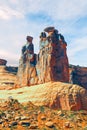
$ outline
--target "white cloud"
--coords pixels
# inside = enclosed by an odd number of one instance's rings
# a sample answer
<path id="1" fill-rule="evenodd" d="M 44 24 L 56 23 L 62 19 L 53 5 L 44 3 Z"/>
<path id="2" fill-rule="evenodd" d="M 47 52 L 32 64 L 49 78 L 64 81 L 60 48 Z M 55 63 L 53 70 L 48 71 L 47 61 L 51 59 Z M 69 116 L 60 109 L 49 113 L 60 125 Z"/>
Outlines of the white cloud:
<path id="1" fill-rule="evenodd" d="M 5 59 L 11 62 L 12 61 L 15 61 L 15 65 L 19 64 L 18 63 L 18 57 L 20 57 L 16 54 L 14 54 L 5 50 L 1 50 L 0 48 L 0 57 L 1 59 Z M 11 64 L 12 64 L 13 63 L 11 63 Z"/>
<path id="2" fill-rule="evenodd" d="M 81 37 L 83 38 L 79 37 L 78 39 L 74 39 L 71 44 L 68 45 L 68 49 L 67 52 L 69 60 L 69 63 L 76 65 L 78 65 L 87 66 L 86 58 L 87 56 L 87 50 L 86 52 L 87 48 L 87 44 L 86 40 L 87 42 L 87 37 Z"/>
<path id="3" fill-rule="evenodd" d="M 72 0 L 74 1 L 66 0 L 60 0 L 62 1 L 54 0 L 55 1 L 45 0 L 43 1 L 39 0 L 35 1 L 31 0 L 32 1 L 28 1 L 29 7 L 25 9 L 25 6 L 24 8 L 26 12 L 32 12 L 34 13 L 42 11 L 50 16 L 55 20 L 70 20 L 74 18 L 81 17 L 84 15 L 84 16 L 87 15 L 86 13 L 87 9 L 87 1 L 79 0 Z M 27 4 L 27 0 L 25 1 Z"/>
<path id="4" fill-rule="evenodd" d="M 9 0 L 9 2 L 11 2 L 13 4 L 17 4 L 18 2 L 18 0 Z"/>
<path id="5" fill-rule="evenodd" d="M 70 20 L 74 18 L 80 17 L 87 15 L 86 13 L 87 11 L 87 1 L 85 0 L 86 1 L 80 0 L 72 0 L 74 1 L 66 0 L 60 0 L 62 1 L 54 0 L 55 1 L 46 0 L 40 1 L 42 0 L 21 0 L 21 2 L 18 0 L 8 0 L 8 3 L 5 4 L 4 2 L 0 2 L 2 7 L 3 3 L 4 3 L 4 6 L 7 6 L 6 9 L 2 10 L 5 16 L 5 17 L 10 15 L 10 16 L 14 15 L 19 17 L 23 17 L 21 16 L 24 15 L 31 13 L 35 13 L 43 11 L 45 13 L 51 17 L 55 20 Z M 12 6 L 14 6 L 14 10 L 13 11 Z"/>
<path id="6" fill-rule="evenodd" d="M 0 19 L 4 19 L 7 20 L 12 18 L 10 17 L 23 18 L 23 14 L 22 14 L 19 12 L 15 10 L 10 8 L 11 7 L 5 6 L 0 6 Z"/>
<path id="7" fill-rule="evenodd" d="M 74 56 L 81 51 L 83 51 L 87 49 L 87 44 L 86 40 L 87 42 L 87 37 L 84 37 L 80 38 L 80 37 L 77 39 L 72 41 L 72 42 L 68 47 L 68 55 L 71 56 L 69 57 Z"/>

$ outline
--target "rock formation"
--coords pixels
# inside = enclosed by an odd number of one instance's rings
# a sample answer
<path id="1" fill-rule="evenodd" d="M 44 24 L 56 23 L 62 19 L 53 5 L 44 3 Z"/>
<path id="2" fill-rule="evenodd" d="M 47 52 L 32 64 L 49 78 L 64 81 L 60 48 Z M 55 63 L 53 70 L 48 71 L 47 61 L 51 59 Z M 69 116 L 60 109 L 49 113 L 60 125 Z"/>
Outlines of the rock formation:
<path id="1" fill-rule="evenodd" d="M 39 54 L 34 54 L 33 44 L 28 42 L 27 46 L 23 46 L 22 51 L 22 55 L 20 59 L 19 64 L 17 76 L 17 80 L 16 81 L 16 76 L 17 68 L 13 67 L 7 67 L 6 65 L 7 61 L 2 59 L 0 59 L 0 89 L 8 87 L 12 87 L 31 86 L 33 87 L 30 87 L 22 88 L 15 90 L 16 89 L 12 90 L 7 91 L 0 91 L 0 100 L 4 100 L 5 99 L 9 97 L 7 96 L 11 96 L 14 98 L 16 97 L 19 101 L 24 103 L 29 101 L 38 106 L 46 106 L 54 109 L 69 110 L 87 110 L 87 104 L 86 106 L 87 100 L 87 68 L 82 68 L 78 66 L 76 68 L 75 66 L 70 68 L 70 73 L 73 72 L 72 75 L 72 82 L 73 83 L 69 84 L 69 65 L 66 50 L 67 43 L 65 41 L 64 37 L 60 34 L 57 33 L 59 32 L 53 28 L 55 27 L 50 27 L 52 28 L 46 28 L 45 31 L 49 33 L 48 38 L 45 33 L 46 32 L 42 32 L 40 38 L 40 49 Z M 28 37 L 28 38 L 33 40 L 33 38 L 29 36 Z M 4 97 L 3 92 L 6 94 Z M 75 85 L 78 84 L 82 86 Z M 31 50 L 28 49 L 32 48 L 31 49 Z M 16 84 L 15 86 L 13 85 Z M 36 85 L 34 86 L 31 85 Z M 27 47 L 27 51 L 26 50 Z"/>
<path id="2" fill-rule="evenodd" d="M 59 44 L 50 43 L 46 46 L 44 47 L 46 48 L 41 49 L 39 55 L 39 60 L 36 67 L 37 71 L 38 72 L 39 82 L 42 83 L 50 81 L 58 81 L 67 82 L 69 81 L 68 66 L 68 61 L 66 53 L 66 44 L 65 44 L 60 41 Z"/>
<path id="3" fill-rule="evenodd" d="M 6 65 L 7 61 L 3 59 L 0 59 L 0 65 Z"/>
<path id="4" fill-rule="evenodd" d="M 87 110 L 87 104 L 86 106 L 87 98 L 87 90 L 77 85 L 73 85 L 65 83 L 57 82 L 52 82 L 44 84 L 31 87 L 29 90 L 31 94 L 28 95 L 29 101 L 31 101 L 33 104 L 38 105 L 47 106 L 55 109 L 70 110 Z"/>
<path id="5" fill-rule="evenodd" d="M 7 67 L 6 65 L 7 61 L 6 60 L 2 60 L 1 58 L 0 63 L 0 89 L 9 89 L 7 88 L 13 87 L 16 82 L 16 81 L 17 67 Z"/>
<path id="6" fill-rule="evenodd" d="M 20 86 L 28 86 L 43 83 L 51 81 L 56 81 L 69 82 L 69 67 L 68 60 L 66 52 L 66 47 L 67 45 L 63 37 L 63 40 L 58 38 L 60 34 L 59 35 L 58 33 L 56 38 L 55 35 L 49 37 L 48 35 L 46 42 L 47 43 L 45 46 L 45 43 L 42 49 L 41 47 L 39 54 L 34 54 L 33 60 L 32 63 L 28 60 L 24 63 L 23 64 L 23 59 L 21 56 L 19 63 L 18 72 L 17 85 Z"/>
<path id="7" fill-rule="evenodd" d="M 72 68 L 74 68 L 73 76 L 72 80 L 73 84 L 77 84 L 87 89 L 87 67 L 83 67 L 70 65 L 69 73 L 70 72 L 71 73 L 72 72 Z"/>
<path id="8" fill-rule="evenodd" d="M 67 83 L 57 82 L 49 82 L 47 83 L 42 84 L 38 85 L 37 85 L 30 87 L 26 87 L 20 88 L 13 90 L 5 91 L 5 96 L 1 93 L 3 93 L 3 90 L 0 91 L 0 95 L 1 95 L 0 99 L 6 99 L 10 96 L 11 96 L 15 99 L 16 99 L 21 103 L 28 103 L 26 102 L 31 101 L 34 105 L 41 106 L 46 106 L 54 109 L 69 110 L 87 110 L 87 90 L 80 86 Z"/>

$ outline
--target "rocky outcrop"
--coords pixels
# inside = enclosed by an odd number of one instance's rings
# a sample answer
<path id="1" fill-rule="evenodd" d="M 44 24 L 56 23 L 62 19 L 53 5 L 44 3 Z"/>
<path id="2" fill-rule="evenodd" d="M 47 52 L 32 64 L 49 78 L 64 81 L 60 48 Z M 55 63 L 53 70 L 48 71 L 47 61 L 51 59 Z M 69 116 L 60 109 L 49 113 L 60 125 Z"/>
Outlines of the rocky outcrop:
<path id="1" fill-rule="evenodd" d="M 37 85 L 30 87 L 25 87 L 14 90 L 5 91 L 5 95 L 5 97 L 2 93 L 4 92 L 2 89 L 0 92 L 0 96 L 1 94 L 0 100 L 1 98 L 3 99 L 7 99 L 7 97 L 12 96 L 14 98 L 18 99 L 18 101 L 22 103 L 27 103 L 25 102 L 31 101 L 34 105 L 41 106 L 47 106 L 54 109 L 69 110 L 87 110 L 87 90 L 77 85 L 67 84 L 69 83 L 55 82 L 48 82 L 48 83 Z"/>
<path id="2" fill-rule="evenodd" d="M 7 61 L 3 59 L 0 59 L 0 65 L 6 65 Z"/>
<path id="3" fill-rule="evenodd" d="M 72 80 L 73 84 L 77 84 L 87 89 L 87 67 L 83 67 L 70 65 L 69 73 L 70 71 L 70 74 L 73 70 L 73 76 Z M 71 69 L 74 68 L 74 70 Z"/>
<path id="4" fill-rule="evenodd" d="M 16 82 L 16 81 L 17 67 L 8 67 L 4 65 L 0 66 L 0 89 L 7 89 L 11 87 L 13 87 Z"/>
<path id="5" fill-rule="evenodd" d="M 30 90 L 31 93 L 33 93 L 29 95 L 29 100 L 36 105 L 42 105 L 50 107 L 54 109 L 70 110 L 80 110 L 82 109 L 87 110 L 87 104 L 86 106 L 87 98 L 87 90 L 84 89 L 77 85 L 74 85 L 57 82 L 53 82 L 55 83 L 48 83 L 41 86 L 42 85 L 37 86 L 36 85 L 34 90 L 34 85 Z"/>
<path id="6" fill-rule="evenodd" d="M 60 39 L 58 39 L 52 36 L 52 39 L 56 39 L 52 41 L 58 40 L 54 43 L 51 41 L 52 42 L 46 41 L 46 45 L 42 46 L 44 47 L 40 49 L 39 54 L 34 54 L 33 61 L 26 60 L 26 62 L 23 62 L 23 57 L 20 58 L 19 63 L 17 79 L 17 85 L 15 86 L 27 86 L 25 85 L 29 86 L 37 84 L 45 83 L 51 81 L 56 81 L 69 82 L 69 65 L 67 56 L 66 51 L 66 47 L 67 45 L 65 41 Z"/>
<path id="7" fill-rule="evenodd" d="M 39 79 L 38 83 L 43 83 L 51 81 L 57 81 L 68 82 L 69 80 L 69 73 L 68 64 L 68 60 L 66 52 L 66 44 L 64 44 L 64 43 L 60 41 L 59 44 L 49 44 L 46 46 L 44 47 L 46 48 L 41 49 L 39 55 L 39 60 L 36 66 L 36 71 L 37 69 Z"/>

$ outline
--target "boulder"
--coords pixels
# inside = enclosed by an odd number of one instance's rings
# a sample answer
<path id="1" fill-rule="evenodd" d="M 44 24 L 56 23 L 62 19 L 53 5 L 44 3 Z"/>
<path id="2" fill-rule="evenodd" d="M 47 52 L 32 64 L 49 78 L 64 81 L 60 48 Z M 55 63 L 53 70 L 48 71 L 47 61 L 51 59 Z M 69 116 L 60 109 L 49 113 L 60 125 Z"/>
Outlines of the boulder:
<path id="1" fill-rule="evenodd" d="M 48 122 L 46 122 L 45 125 L 50 128 L 53 128 L 54 127 L 54 123 L 50 121 Z"/>
<path id="2" fill-rule="evenodd" d="M 18 124 L 19 123 L 15 121 L 10 124 L 9 123 L 9 127 L 17 126 Z"/>
<path id="3" fill-rule="evenodd" d="M 30 126 L 30 122 L 22 121 L 19 123 L 23 126 L 27 126 L 26 127 Z"/>

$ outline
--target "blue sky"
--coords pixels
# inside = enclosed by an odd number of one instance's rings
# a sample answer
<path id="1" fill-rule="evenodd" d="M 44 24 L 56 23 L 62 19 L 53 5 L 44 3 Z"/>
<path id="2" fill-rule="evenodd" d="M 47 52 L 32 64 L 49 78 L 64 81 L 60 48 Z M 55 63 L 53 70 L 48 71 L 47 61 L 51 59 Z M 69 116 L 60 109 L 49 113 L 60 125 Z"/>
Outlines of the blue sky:
<path id="1" fill-rule="evenodd" d="M 69 63 L 71 64 L 83 66 L 87 66 L 87 59 L 86 61 L 87 55 L 87 0 L 52 0 L 54 1 L 48 0 L 42 0 L 44 1 L 38 0 L 4 0 L 0 1 L 0 58 L 3 58 L 8 60 L 8 65 L 12 65 L 17 66 L 19 63 L 19 59 L 21 54 L 21 50 L 22 46 L 26 43 L 26 36 L 31 34 L 34 38 L 33 42 L 34 44 L 35 52 L 38 53 L 39 49 L 39 36 L 42 31 L 48 26 L 53 26 L 57 29 L 58 29 L 60 34 L 61 32 L 64 36 L 68 46 L 67 47 L 67 54 L 69 59 Z"/>

